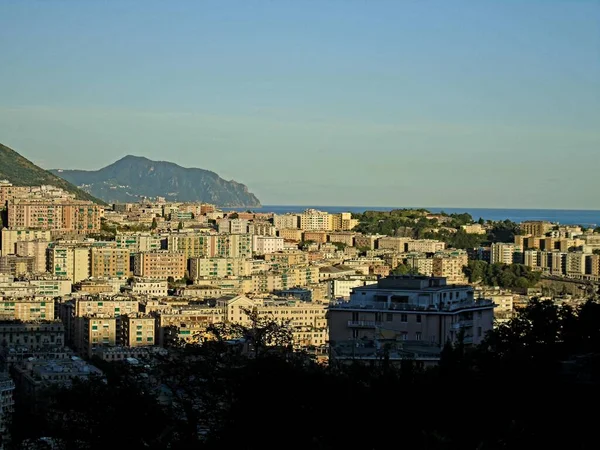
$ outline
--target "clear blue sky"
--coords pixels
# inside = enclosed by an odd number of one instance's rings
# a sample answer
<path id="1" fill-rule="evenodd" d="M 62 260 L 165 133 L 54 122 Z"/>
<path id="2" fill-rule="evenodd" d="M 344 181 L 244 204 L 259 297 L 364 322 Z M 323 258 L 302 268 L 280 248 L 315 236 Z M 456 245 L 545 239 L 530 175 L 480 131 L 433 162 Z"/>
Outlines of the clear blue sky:
<path id="1" fill-rule="evenodd" d="M 491 1 L 330 0 L 106 1 L 3 0 L 0 5 L 0 140 L 46 168 L 98 169 L 129 153 L 214 170 L 225 178 L 244 182 L 266 204 L 579 208 L 600 209 L 600 1 L 505 0 Z"/>

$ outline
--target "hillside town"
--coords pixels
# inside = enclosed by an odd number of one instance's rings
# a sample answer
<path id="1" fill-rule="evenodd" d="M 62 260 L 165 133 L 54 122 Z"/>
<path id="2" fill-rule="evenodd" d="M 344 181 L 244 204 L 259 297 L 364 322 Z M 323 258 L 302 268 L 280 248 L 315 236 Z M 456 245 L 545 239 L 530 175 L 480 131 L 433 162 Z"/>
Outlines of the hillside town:
<path id="1" fill-rule="evenodd" d="M 167 202 L 164 198 L 107 206 L 75 199 L 73 195 L 52 186 L 15 186 L 5 181 L 0 184 L 0 200 L 4 206 L 0 264 L 2 393 L 1 423 L 6 423 L 15 398 L 34 398 L 48 386 L 69 384 L 74 380 L 104 375 L 93 361 L 145 363 L 179 345 L 210 340 L 209 329 L 218 324 L 254 325 L 257 320 L 273 320 L 291 330 L 294 349 L 308 354 L 321 364 L 381 360 L 383 347 L 390 362 L 411 359 L 422 367 L 436 366 L 446 342 L 477 346 L 496 323 L 510 319 L 530 298 L 551 295 L 541 282 L 560 279 L 579 288 L 550 296 L 575 303 L 600 276 L 600 234 L 591 229 L 540 222 L 520 223 L 509 243 L 498 241 L 469 248 L 455 248 L 457 234 L 483 243 L 498 224 L 424 211 L 399 211 L 403 225 L 386 234 L 360 232 L 369 226 L 349 212 L 333 214 L 312 209 L 286 214 L 223 211 L 213 204 Z M 449 239 L 414 238 L 414 228 L 426 224 L 425 232 L 453 238 Z M 503 269 L 496 282 L 489 276 L 493 267 Z M 384 229 L 386 219 L 371 220 Z"/>

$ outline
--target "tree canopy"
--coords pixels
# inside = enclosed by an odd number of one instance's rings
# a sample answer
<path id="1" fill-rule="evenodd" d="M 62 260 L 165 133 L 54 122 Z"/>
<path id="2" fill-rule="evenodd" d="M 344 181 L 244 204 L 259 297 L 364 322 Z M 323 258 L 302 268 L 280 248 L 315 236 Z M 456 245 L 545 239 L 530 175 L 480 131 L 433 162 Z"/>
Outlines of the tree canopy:
<path id="1" fill-rule="evenodd" d="M 281 448 L 282 439 L 289 439 L 291 448 L 342 449 L 355 448 L 388 449 L 392 438 L 400 448 L 445 450 L 454 449 L 561 448 L 596 449 L 596 416 L 587 410 L 599 400 L 600 364 L 600 305 L 592 300 L 577 308 L 534 300 L 511 320 L 490 332 L 479 347 L 471 348 L 461 344 L 445 346 L 439 367 L 423 370 L 413 361 L 404 359 L 398 368 L 385 359 L 376 364 L 320 365 L 305 354 L 292 351 L 281 325 L 256 317 L 249 327 L 212 329 L 214 338 L 198 344 L 177 346 L 148 369 L 121 363 L 98 363 L 106 374 L 106 381 L 94 379 L 52 392 L 45 403 L 37 405 L 36 414 L 25 413 L 19 402 L 11 428 L 14 438 L 10 448 L 20 448 L 22 440 L 48 437 L 61 449 L 102 449 L 112 446 L 131 449 L 221 449 L 225 448 L 268 449 Z"/>
<path id="2" fill-rule="evenodd" d="M 490 264 L 484 261 L 470 260 L 464 270 L 465 273 L 468 277 L 470 283 L 480 283 L 489 286 L 498 286 L 504 288 L 529 288 L 534 286 L 540 281 L 541 273 L 532 270 L 527 266 L 520 264 L 506 264 L 498 263 Z"/>

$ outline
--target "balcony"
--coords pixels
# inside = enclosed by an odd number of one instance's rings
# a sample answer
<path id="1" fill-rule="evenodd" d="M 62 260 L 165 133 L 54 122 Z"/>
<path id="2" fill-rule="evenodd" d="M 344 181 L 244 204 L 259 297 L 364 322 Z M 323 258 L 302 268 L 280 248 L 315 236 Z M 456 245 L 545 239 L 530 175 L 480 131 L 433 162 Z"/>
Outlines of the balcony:
<path id="1" fill-rule="evenodd" d="M 454 330 L 458 330 L 462 328 L 472 327 L 473 325 L 473 320 L 463 320 L 452 324 L 451 327 Z"/>
<path id="2" fill-rule="evenodd" d="M 371 321 L 348 321 L 348 327 L 351 328 L 375 328 L 381 326 L 381 322 Z"/>

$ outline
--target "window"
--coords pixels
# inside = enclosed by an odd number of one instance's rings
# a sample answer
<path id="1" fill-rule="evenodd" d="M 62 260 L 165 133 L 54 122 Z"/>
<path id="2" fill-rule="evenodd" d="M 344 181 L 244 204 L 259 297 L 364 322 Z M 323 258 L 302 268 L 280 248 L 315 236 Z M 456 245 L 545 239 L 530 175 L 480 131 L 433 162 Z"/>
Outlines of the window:
<path id="1" fill-rule="evenodd" d="M 417 314 L 416 317 L 416 321 L 417 323 L 421 323 L 422 321 L 422 316 L 419 314 Z"/>
<path id="2" fill-rule="evenodd" d="M 422 333 L 420 332 L 416 332 L 415 337 L 415 338 L 417 341 L 421 341 L 422 339 Z"/>
<path id="3" fill-rule="evenodd" d="M 401 314 L 401 322 L 405 323 L 408 322 L 408 318 L 407 314 L 403 314 L 405 313 Z"/>
<path id="4" fill-rule="evenodd" d="M 386 316 L 386 321 L 389 322 L 393 321 L 393 314 L 391 313 L 387 313 Z"/>

